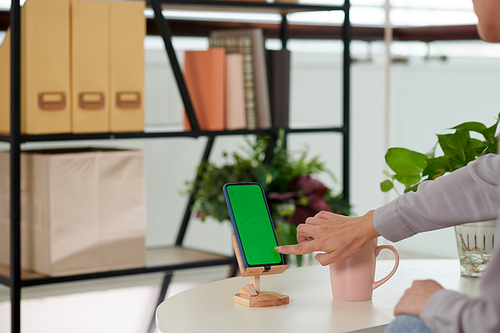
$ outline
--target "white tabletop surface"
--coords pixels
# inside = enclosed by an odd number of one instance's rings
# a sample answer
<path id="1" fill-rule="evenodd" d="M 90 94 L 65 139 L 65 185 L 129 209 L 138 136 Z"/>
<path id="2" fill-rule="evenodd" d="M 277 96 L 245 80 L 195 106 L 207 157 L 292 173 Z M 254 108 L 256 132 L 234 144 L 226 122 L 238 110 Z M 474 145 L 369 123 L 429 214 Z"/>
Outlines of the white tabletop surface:
<path id="1" fill-rule="evenodd" d="M 261 277 L 261 290 L 272 291 L 288 295 L 291 301 L 288 305 L 260 308 L 250 308 L 234 303 L 234 294 L 239 292 L 244 284 L 249 283 L 249 278 L 238 277 L 218 281 L 190 289 L 165 300 L 157 309 L 156 316 L 157 326 L 163 333 L 172 332 L 236 332 L 240 333 L 253 332 L 326 332 L 330 333 L 347 332 L 377 327 L 374 331 L 381 331 L 379 326 L 388 324 L 394 319 L 393 308 L 414 279 L 434 279 L 448 289 L 460 291 L 471 296 L 477 295 L 477 279 L 460 277 L 458 260 L 428 259 L 430 260 L 402 260 L 396 274 L 386 283 L 374 291 L 372 300 L 361 302 L 347 302 L 334 300 L 332 296 L 328 267 L 316 266 L 289 269 L 282 274 Z M 377 278 L 384 277 L 392 268 L 394 260 L 378 260 L 377 265 Z"/>

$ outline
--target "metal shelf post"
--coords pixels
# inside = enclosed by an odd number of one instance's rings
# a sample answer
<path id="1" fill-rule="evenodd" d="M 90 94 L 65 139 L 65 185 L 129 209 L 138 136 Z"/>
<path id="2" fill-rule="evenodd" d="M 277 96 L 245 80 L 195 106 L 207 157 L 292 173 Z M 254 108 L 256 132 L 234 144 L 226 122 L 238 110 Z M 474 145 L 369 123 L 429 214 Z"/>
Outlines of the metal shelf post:
<path id="1" fill-rule="evenodd" d="M 352 37 L 352 28 L 350 20 L 350 0 L 345 0 L 344 7 L 344 12 L 345 14 L 342 35 L 344 44 L 343 63 L 343 153 L 343 196 L 348 204 L 350 201 L 350 66 L 351 62 L 350 49 L 350 45 Z"/>
<path id="2" fill-rule="evenodd" d="M 11 50 L 10 54 L 11 60 L 10 85 L 11 83 L 10 106 L 10 283 L 11 305 L 11 333 L 20 333 L 21 287 L 21 249 L 20 210 L 20 127 L 20 105 L 21 101 L 20 90 L 21 65 L 20 64 L 21 40 L 20 9 L 20 4 L 19 0 L 12 0 L 10 16 L 11 24 Z"/>

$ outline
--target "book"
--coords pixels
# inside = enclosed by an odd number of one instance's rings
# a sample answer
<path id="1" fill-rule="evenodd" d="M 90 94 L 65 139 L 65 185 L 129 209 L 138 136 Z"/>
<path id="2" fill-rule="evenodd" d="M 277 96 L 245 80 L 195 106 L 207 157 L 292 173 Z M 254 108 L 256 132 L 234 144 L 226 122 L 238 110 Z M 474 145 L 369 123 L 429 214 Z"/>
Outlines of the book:
<path id="1" fill-rule="evenodd" d="M 244 74 L 243 55 L 238 53 L 226 54 L 226 129 L 231 130 L 242 129 L 246 128 L 245 92 L 244 81 Z"/>
<path id="2" fill-rule="evenodd" d="M 251 39 L 247 36 L 237 36 L 219 37 L 211 36 L 209 39 L 209 47 L 223 47 L 226 51 L 227 54 L 241 54 L 243 58 L 244 74 L 243 78 L 244 82 L 245 96 L 246 129 L 256 129 L 258 122 L 257 118 L 256 103 L 255 84 L 252 45 Z"/>
<path id="3" fill-rule="evenodd" d="M 201 130 L 216 131 L 224 130 L 225 126 L 225 78 L 226 54 L 224 48 L 211 48 L 204 51 L 186 51 L 184 55 L 184 77 L 187 89 L 192 102 L 193 108 Z M 191 129 L 186 113 L 184 119 L 186 131 Z"/>
<path id="4" fill-rule="evenodd" d="M 271 120 L 268 85 L 263 32 L 261 28 L 256 29 L 241 29 L 215 30 L 210 33 L 210 38 L 246 37 L 250 39 L 250 46 L 252 54 L 252 58 L 254 77 L 254 83 L 257 117 L 257 128 L 271 128 Z"/>
<path id="5" fill-rule="evenodd" d="M 291 54 L 289 50 L 285 49 L 280 50 L 267 50 L 266 54 L 268 73 L 269 92 L 270 98 L 272 124 L 273 128 L 289 128 L 290 80 L 290 60 Z"/>

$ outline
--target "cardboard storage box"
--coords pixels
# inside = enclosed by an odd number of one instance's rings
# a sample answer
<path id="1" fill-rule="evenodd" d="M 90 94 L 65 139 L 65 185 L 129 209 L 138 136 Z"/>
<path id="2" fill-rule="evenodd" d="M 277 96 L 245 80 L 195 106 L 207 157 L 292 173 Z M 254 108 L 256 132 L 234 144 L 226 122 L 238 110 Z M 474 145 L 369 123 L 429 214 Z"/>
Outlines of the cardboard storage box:
<path id="1" fill-rule="evenodd" d="M 145 265 L 145 221 L 143 153 L 139 151 L 108 149 L 81 148 L 76 149 L 26 151 L 21 154 L 21 252 L 23 268 L 54 276 L 139 267 Z M 9 211 L 9 152 L 0 152 L 0 263 L 9 264 L 9 232 L 10 228 Z"/>

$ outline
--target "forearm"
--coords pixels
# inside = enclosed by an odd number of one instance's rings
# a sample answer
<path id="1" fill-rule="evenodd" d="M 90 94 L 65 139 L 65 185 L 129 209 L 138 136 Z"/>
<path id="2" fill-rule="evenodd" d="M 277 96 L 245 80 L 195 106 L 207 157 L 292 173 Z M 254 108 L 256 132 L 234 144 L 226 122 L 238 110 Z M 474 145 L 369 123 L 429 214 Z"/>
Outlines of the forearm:
<path id="1" fill-rule="evenodd" d="M 421 314 L 421 318 L 433 333 L 474 333 L 478 332 L 485 333 L 495 333 L 500 331 L 498 311 L 495 307 L 483 298 L 470 298 L 462 294 L 452 291 L 446 290 L 442 290 L 432 296 Z"/>

